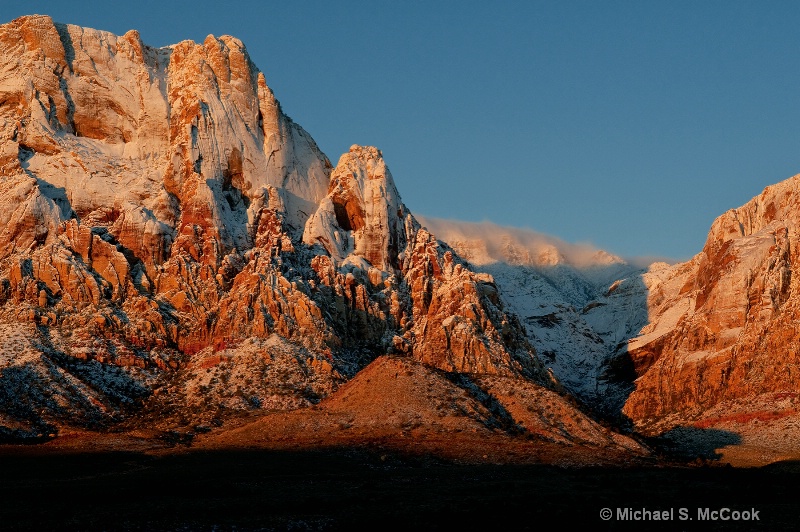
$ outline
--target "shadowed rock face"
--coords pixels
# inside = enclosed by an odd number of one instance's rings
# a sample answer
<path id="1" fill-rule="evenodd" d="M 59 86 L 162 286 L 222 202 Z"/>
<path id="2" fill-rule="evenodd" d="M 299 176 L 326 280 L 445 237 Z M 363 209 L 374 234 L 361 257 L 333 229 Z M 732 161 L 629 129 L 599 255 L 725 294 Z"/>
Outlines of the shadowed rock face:
<path id="1" fill-rule="evenodd" d="M 221 363 L 235 365 L 240 345 L 248 368 L 271 375 L 273 386 L 257 386 L 260 404 L 299 406 L 316 400 L 378 355 L 394 351 L 447 371 L 523 376 L 546 380 L 517 320 L 506 312 L 490 275 L 475 273 L 414 219 L 403 204 L 379 150 L 355 145 L 334 168 L 306 132 L 287 117 L 239 40 L 226 36 L 155 49 L 143 44 L 135 30 L 122 36 L 53 22 L 48 16 L 30 16 L 0 27 L 0 323 L 32 327 L 34 338 L 23 347 L 27 354 L 57 357 L 67 380 L 87 381 L 69 364 L 112 365 L 130 373 L 136 394 L 119 396 L 131 403 L 166 382 L 165 374 L 180 366 L 185 381 L 199 383 L 199 372 Z M 112 392 L 95 393 L 99 385 L 64 398 L 61 411 L 42 399 L 41 423 L 68 420 L 86 404 L 106 405 Z M 244 372 L 231 371 L 244 395 L 253 388 Z M 290 388 L 277 382 L 280 371 L 291 373 Z M 221 387 L 211 383 L 202 389 L 238 390 L 235 383 Z M 4 367 L 15 366 L 15 356 L 3 356 Z M 36 379 L 48 379 L 43 365 Z"/>
<path id="2" fill-rule="evenodd" d="M 800 314 L 800 290 L 796 274 L 800 265 L 798 234 L 800 218 L 799 176 L 795 176 L 764 191 L 742 207 L 728 211 L 714 222 L 703 251 L 687 263 L 652 269 L 644 278 L 649 290 L 650 324 L 642 330 L 642 335 L 629 341 L 629 352 L 639 375 L 635 389 L 623 411 L 642 426 L 672 425 L 699 417 L 717 405 L 729 402 L 740 404 L 764 394 L 796 391 L 800 382 L 798 342 L 800 335 L 797 325 Z"/>

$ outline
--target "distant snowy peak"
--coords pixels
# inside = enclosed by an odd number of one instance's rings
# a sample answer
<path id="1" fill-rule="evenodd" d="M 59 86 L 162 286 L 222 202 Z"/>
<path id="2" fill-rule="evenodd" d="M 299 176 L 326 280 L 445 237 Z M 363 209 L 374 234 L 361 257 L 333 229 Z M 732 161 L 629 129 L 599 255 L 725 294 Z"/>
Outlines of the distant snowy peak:
<path id="1" fill-rule="evenodd" d="M 417 216 L 420 222 L 459 253 L 463 258 L 478 266 L 501 262 L 516 266 L 528 266 L 543 267 L 565 265 L 581 269 L 614 265 L 626 265 L 626 260 L 588 244 L 572 244 L 551 236 L 526 229 L 501 226 L 487 221 L 478 223 Z"/>
<path id="2" fill-rule="evenodd" d="M 647 323 L 646 292 L 641 282 L 642 268 L 605 251 L 587 244 L 570 244 L 558 239 L 529 230 L 499 226 L 489 222 L 475 223 L 427 218 L 420 218 L 421 222 L 479 271 L 491 275 L 500 294 L 510 310 L 518 316 L 541 361 L 565 389 L 602 411 L 612 414 L 619 409 L 630 386 L 630 382 L 617 382 L 612 367 L 627 339 L 634 335 Z"/>

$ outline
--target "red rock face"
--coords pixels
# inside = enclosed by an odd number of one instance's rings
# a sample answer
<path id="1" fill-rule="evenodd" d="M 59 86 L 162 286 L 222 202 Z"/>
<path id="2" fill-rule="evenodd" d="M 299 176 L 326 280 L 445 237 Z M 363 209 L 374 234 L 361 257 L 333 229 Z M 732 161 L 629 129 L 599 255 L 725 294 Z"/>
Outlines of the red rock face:
<path id="1" fill-rule="evenodd" d="M 800 210 L 797 188 L 800 176 L 770 187 L 743 207 L 726 212 L 714 222 L 703 251 L 687 263 L 647 274 L 651 323 L 643 330 L 644 336 L 631 340 L 630 353 L 639 374 L 635 389 L 623 411 L 643 427 L 652 425 L 661 428 L 701 417 L 710 409 L 726 402 L 738 402 L 765 394 L 795 390 L 800 382 L 797 369 L 800 332 L 797 327 L 800 294 L 797 276 L 800 260 L 797 250 Z"/>
<path id="2" fill-rule="evenodd" d="M 0 26 L 0 294 L 1 323 L 33 322 L 48 341 L 38 347 L 40 355 L 159 372 L 187 363 L 183 378 L 193 382 L 199 371 L 235 358 L 237 346 L 247 341 L 249 364 L 259 368 L 280 363 L 294 373 L 291 406 L 300 405 L 306 380 L 317 395 L 379 355 L 395 351 L 446 371 L 522 375 L 545 379 L 517 321 L 505 313 L 490 276 L 475 274 L 415 221 L 401 201 L 387 167 L 377 149 L 354 146 L 334 170 L 308 134 L 286 117 L 240 41 L 227 36 L 154 49 L 143 44 L 135 31 L 122 36 L 55 23 L 47 17 L 32 16 Z M 275 335 L 297 350 L 297 364 L 269 355 Z M 105 344 L 90 351 L 71 333 L 77 329 Z M 135 384 L 148 391 L 160 377 L 140 374 Z M 47 402 L 41 409 L 60 420 L 56 407 Z M 107 398 L 88 395 L 79 401 L 106 403 Z"/>
<path id="3" fill-rule="evenodd" d="M 340 160 L 332 175 L 329 193 L 306 226 L 304 241 L 324 248 L 331 258 L 317 258 L 312 265 L 325 284 L 344 296 L 349 305 L 364 315 L 356 335 L 361 338 L 393 335 L 385 348 L 406 353 L 427 364 L 444 370 L 473 373 L 506 374 L 522 373 L 541 376 L 542 371 L 516 320 L 504 312 L 491 276 L 470 271 L 465 264 L 418 223 L 403 204 L 380 152 L 374 148 L 354 146 Z M 335 263 L 344 264 L 344 270 L 336 272 Z"/>

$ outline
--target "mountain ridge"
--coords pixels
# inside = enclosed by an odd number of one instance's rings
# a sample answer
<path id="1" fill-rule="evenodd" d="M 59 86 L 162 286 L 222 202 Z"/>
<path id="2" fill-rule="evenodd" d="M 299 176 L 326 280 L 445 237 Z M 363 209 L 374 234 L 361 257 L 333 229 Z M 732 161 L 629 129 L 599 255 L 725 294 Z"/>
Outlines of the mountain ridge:
<path id="1" fill-rule="evenodd" d="M 287 117 L 238 39 L 208 36 L 203 43 L 185 41 L 159 50 L 145 46 L 134 30 L 121 36 L 54 22 L 47 16 L 30 16 L 0 26 L 0 45 L 8 46 L 0 64 L 0 131 L 4 155 L 0 187 L 5 191 L 0 248 L 1 321 L 13 341 L 2 353 L 0 432 L 9 437 L 53 433 L 72 427 L 106 428 L 141 423 L 169 428 L 224 422 L 237 412 L 312 407 L 386 352 L 405 357 L 412 363 L 455 374 L 494 375 L 522 379 L 533 387 L 558 388 L 544 370 L 516 317 L 507 312 L 490 275 L 473 272 L 460 257 L 421 226 L 403 205 L 383 156 L 377 148 L 353 146 L 334 167 L 305 131 Z M 568 416 L 574 405 L 560 410 Z"/>
<path id="2" fill-rule="evenodd" d="M 797 230 L 800 214 L 796 177 L 768 188 L 759 196 L 715 220 L 702 253 L 684 263 L 643 268 L 603 251 L 515 233 L 496 239 L 468 225 L 417 219 L 403 203 L 384 156 L 376 147 L 353 145 L 334 166 L 306 131 L 286 115 L 241 41 L 227 35 L 151 49 L 133 29 L 123 36 L 54 22 L 47 16 L 27 16 L 0 26 L 0 398 L 0 438 L 35 439 L 66 430 L 156 430 L 214 433 L 197 441 L 225 441 L 228 425 L 239 417 L 279 412 L 286 427 L 310 426 L 304 416 L 356 418 L 360 439 L 406 431 L 411 409 L 423 412 L 418 430 L 438 437 L 475 429 L 488 438 L 531 438 L 599 453 L 604 449 L 641 458 L 651 451 L 598 422 L 598 417 L 658 439 L 733 434 L 778 449 L 774 435 L 798 419 L 797 371 Z M 400 415 L 372 420 L 370 403 L 383 388 L 393 391 Z M 264 432 L 262 421 L 236 433 L 246 440 Z M 424 393 L 436 408 L 422 408 Z M 764 430 L 747 424 L 754 419 L 767 425 Z M 363 409 L 342 406 L 350 398 Z M 347 430 L 328 423 L 326 431 Z"/>

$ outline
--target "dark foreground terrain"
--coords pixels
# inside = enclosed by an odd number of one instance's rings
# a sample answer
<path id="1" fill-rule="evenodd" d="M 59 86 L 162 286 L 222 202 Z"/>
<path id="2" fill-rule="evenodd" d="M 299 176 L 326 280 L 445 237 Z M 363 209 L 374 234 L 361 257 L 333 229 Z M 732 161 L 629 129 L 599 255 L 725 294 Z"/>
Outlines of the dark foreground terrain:
<path id="1" fill-rule="evenodd" d="M 602 530 L 634 527 L 676 530 L 689 529 L 786 530 L 799 528 L 800 512 L 796 486 L 800 475 L 800 464 L 792 462 L 751 469 L 724 467 L 595 467 L 571 468 L 541 465 L 468 464 L 374 449 L 194 451 L 153 454 L 129 452 L 86 453 L 45 451 L 35 446 L 4 447 L 0 456 L 0 530 L 263 530 L 394 529 L 403 528 L 442 530 L 463 529 L 544 529 L 578 523 Z M 600 509 L 619 507 L 655 510 L 674 509 L 674 521 L 664 523 L 601 521 Z M 697 508 L 723 509 L 758 510 L 760 521 L 698 521 Z M 692 521 L 677 521 L 679 509 L 686 508 Z"/>

